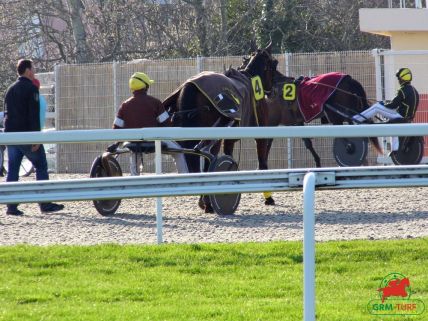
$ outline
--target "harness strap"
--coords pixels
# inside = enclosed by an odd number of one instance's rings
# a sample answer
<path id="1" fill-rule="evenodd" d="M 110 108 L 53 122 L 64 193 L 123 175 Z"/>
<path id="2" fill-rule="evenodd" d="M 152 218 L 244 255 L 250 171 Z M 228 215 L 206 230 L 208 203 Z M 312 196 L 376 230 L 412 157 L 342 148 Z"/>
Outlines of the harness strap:
<path id="1" fill-rule="evenodd" d="M 257 126 L 260 127 L 257 111 L 257 107 L 256 102 L 254 97 L 252 97 L 252 104 L 254 113 Z"/>
<path id="2" fill-rule="evenodd" d="M 336 86 L 334 86 L 322 83 L 316 82 L 311 82 L 314 84 L 320 85 L 331 88 L 335 89 L 346 94 L 352 95 L 360 99 L 361 101 L 363 98 L 363 97 L 349 91 L 339 88 Z M 370 100 L 367 97 L 365 98 L 368 100 Z"/>

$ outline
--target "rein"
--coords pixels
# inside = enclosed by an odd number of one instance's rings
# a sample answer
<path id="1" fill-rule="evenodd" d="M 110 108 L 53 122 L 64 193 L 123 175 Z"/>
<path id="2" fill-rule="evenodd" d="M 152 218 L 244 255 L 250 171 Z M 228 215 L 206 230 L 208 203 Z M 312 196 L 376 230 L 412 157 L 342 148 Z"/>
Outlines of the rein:
<path id="1" fill-rule="evenodd" d="M 359 101 L 361 106 L 363 105 L 362 100 L 363 102 L 364 97 L 358 95 L 347 90 L 342 89 L 337 87 L 338 86 L 334 86 L 318 82 L 312 82 L 313 84 L 320 85 L 326 87 L 331 88 L 335 90 L 339 91 L 345 94 L 353 96 L 357 98 L 358 98 Z M 366 97 L 367 102 L 370 100 Z"/>
<path id="2" fill-rule="evenodd" d="M 360 100 L 360 103 L 364 98 L 364 97 L 357 95 L 351 92 L 340 88 L 325 84 L 316 82 L 313 82 L 314 84 L 321 85 L 331 88 L 333 88 L 346 94 L 355 96 L 356 97 Z M 367 102 L 377 101 L 375 100 L 377 99 L 369 99 L 367 96 L 366 98 Z"/>
<path id="3" fill-rule="evenodd" d="M 346 94 L 354 96 L 360 99 L 361 100 L 363 100 L 364 97 L 357 95 L 349 91 L 330 85 L 322 83 L 316 82 L 312 82 L 313 84 L 320 85 L 340 91 Z"/>

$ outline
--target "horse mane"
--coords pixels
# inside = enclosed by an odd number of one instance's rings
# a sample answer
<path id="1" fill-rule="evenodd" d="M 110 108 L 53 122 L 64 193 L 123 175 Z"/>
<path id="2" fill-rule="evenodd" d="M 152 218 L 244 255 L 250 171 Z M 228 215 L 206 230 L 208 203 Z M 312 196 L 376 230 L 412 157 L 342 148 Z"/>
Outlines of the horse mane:
<path id="1" fill-rule="evenodd" d="M 265 74 L 266 68 L 266 63 L 262 63 L 261 60 L 263 58 L 264 54 L 268 60 L 267 64 L 270 69 L 272 73 L 269 86 L 271 88 L 264 88 L 267 90 L 271 90 L 275 83 L 274 76 L 277 71 L 278 60 L 274 58 L 271 54 L 270 49 L 266 48 L 267 49 L 258 49 L 249 56 L 247 57 L 243 57 L 243 61 L 241 65 L 236 70 L 248 75 L 252 76 Z M 262 83 L 266 80 L 262 78 Z"/>
<path id="2" fill-rule="evenodd" d="M 289 83 L 294 82 L 295 78 L 294 77 L 290 77 L 283 74 L 280 71 L 276 70 L 275 70 L 273 78 L 274 84 L 278 84 Z"/>

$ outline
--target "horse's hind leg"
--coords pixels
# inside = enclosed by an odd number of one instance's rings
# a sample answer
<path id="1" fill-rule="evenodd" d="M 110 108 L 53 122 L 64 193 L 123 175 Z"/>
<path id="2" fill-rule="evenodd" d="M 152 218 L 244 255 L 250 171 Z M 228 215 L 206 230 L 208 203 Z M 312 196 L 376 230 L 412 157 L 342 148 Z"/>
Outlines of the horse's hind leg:
<path id="1" fill-rule="evenodd" d="M 234 146 L 234 145 L 237 140 L 226 139 L 228 140 L 224 140 L 223 145 L 223 150 L 224 154 L 231 156 L 233 156 Z"/>
<path id="2" fill-rule="evenodd" d="M 317 168 L 321 167 L 320 157 L 319 156 L 315 150 L 313 146 L 312 140 L 309 138 L 302 138 L 303 142 L 304 140 L 305 147 L 309 150 L 313 157 Z"/>

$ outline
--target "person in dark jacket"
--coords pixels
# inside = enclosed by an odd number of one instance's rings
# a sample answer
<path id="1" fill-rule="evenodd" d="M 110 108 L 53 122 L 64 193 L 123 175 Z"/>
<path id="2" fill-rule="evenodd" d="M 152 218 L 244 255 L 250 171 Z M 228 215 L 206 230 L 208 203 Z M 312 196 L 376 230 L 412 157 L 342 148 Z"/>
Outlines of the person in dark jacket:
<path id="1" fill-rule="evenodd" d="M 40 131 L 40 122 L 39 89 L 32 83 L 35 71 L 32 60 L 20 59 L 17 64 L 18 79 L 6 91 L 4 102 L 4 111 L 5 115 L 4 126 L 4 132 L 27 132 Z M 34 145 L 7 145 L 8 159 L 8 170 L 6 182 L 16 182 L 19 178 L 19 171 L 23 157 L 27 157 L 36 169 L 36 180 L 48 180 L 49 178 L 47 163 L 45 152 L 43 145 L 38 144 Z M 41 212 L 55 212 L 63 209 L 64 205 L 52 203 L 40 203 Z M 18 204 L 8 204 L 6 214 L 13 215 L 23 215 L 23 212 L 18 209 Z"/>
<path id="2" fill-rule="evenodd" d="M 396 74 L 400 87 L 396 95 L 393 100 L 386 104 L 379 102 L 376 103 L 361 113 L 353 117 L 353 120 L 360 123 L 365 121 L 371 118 L 377 114 L 379 114 L 388 119 L 400 119 L 404 118 L 404 121 L 409 123 L 412 122 L 415 116 L 419 102 L 419 95 L 416 89 L 411 85 L 412 75 L 410 68 L 400 68 Z M 398 137 L 394 137 L 392 141 L 392 151 L 398 150 Z"/>
<path id="3" fill-rule="evenodd" d="M 358 115 L 354 116 L 353 119 L 359 122 L 363 122 L 368 119 L 372 118 L 375 114 L 380 114 L 386 118 L 391 119 L 404 118 L 408 122 L 412 121 L 416 113 L 419 102 L 419 95 L 416 89 L 411 84 L 412 78 L 412 74 L 409 68 L 401 68 L 397 71 L 396 76 L 399 82 L 400 86 L 396 95 L 391 102 L 385 104 L 381 102 L 376 103 Z"/>

